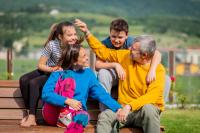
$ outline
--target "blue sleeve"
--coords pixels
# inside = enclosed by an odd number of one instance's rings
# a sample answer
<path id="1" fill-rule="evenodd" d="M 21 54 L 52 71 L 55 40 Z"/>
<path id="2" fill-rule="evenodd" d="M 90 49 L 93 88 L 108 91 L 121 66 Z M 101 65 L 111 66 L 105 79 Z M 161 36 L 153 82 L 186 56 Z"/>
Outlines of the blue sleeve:
<path id="1" fill-rule="evenodd" d="M 97 100 L 105 105 L 109 108 L 114 112 L 116 112 L 120 107 L 121 109 L 121 105 L 108 94 L 96 78 L 93 72 L 91 70 L 90 75 L 91 75 L 90 78 L 91 78 L 90 81 L 89 90 L 90 88 L 89 92 L 89 96 L 92 97 L 92 98 Z"/>
<path id="2" fill-rule="evenodd" d="M 43 88 L 42 93 L 42 99 L 43 101 L 53 105 L 65 107 L 66 106 L 65 103 L 66 97 L 64 97 L 55 93 L 54 90 L 59 77 L 60 77 L 61 71 L 56 71 L 58 72 L 52 72 L 50 76 L 46 82 Z"/>

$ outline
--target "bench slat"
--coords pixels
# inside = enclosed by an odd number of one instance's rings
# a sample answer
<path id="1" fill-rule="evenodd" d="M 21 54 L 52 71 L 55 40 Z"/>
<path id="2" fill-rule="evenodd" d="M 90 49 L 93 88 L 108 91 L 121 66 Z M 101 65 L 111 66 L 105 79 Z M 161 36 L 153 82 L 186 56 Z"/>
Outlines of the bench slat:
<path id="1" fill-rule="evenodd" d="M 0 97 L 13 97 L 11 98 L 16 97 L 22 97 L 21 92 L 19 88 L 11 88 L 1 87 L 0 90 L 1 94 L 0 92 Z"/>
<path id="2" fill-rule="evenodd" d="M 8 120 L 17 119 L 22 119 L 24 114 L 25 114 L 25 109 L 0 109 L 0 120 L 3 119 L 10 119 Z M 96 121 L 99 113 L 99 110 L 90 110 L 88 111 L 90 115 L 90 120 L 94 121 L 95 119 Z M 42 119 L 42 111 L 43 110 L 39 109 L 37 111 L 37 117 L 38 119 Z"/>
<path id="3" fill-rule="evenodd" d="M 20 121 L 18 120 L 0 120 L 0 133 L 14 133 L 12 132 L 17 133 L 63 133 L 65 129 L 63 128 L 56 127 L 52 126 L 49 126 L 45 124 L 41 125 L 39 124 L 38 126 L 34 126 L 27 128 L 20 127 L 19 124 Z M 85 129 L 84 128 L 84 133 L 93 133 L 95 132 L 94 129 L 95 126 L 94 125 L 89 123 Z"/>
<path id="4" fill-rule="evenodd" d="M 0 107 L 1 108 L 25 108 L 24 105 L 23 99 L 21 98 L 0 98 L 0 104 L 1 102 Z"/>
<path id="5" fill-rule="evenodd" d="M 23 99 L 21 98 L 0 98 L 0 104 L 1 102 L 0 106 L 0 110 L 2 108 L 11 108 L 24 109 L 25 108 Z M 41 100 L 39 100 L 39 103 L 38 108 L 42 108 L 42 104 L 43 105 Z"/>
<path id="6" fill-rule="evenodd" d="M 0 80 L 0 87 L 5 87 L 14 88 L 18 88 L 19 86 L 19 81 L 17 80 Z"/>
<path id="7" fill-rule="evenodd" d="M 0 109 L 0 119 L 22 119 L 25 113 L 25 109 Z M 37 118 L 41 119 L 42 118 L 41 111 L 42 110 L 38 110 L 37 113 Z"/>
<path id="8" fill-rule="evenodd" d="M 23 109 L 25 108 L 23 98 L 0 98 L 0 109 L 2 108 L 6 109 L 4 108 L 16 108 Z M 90 99 L 89 99 L 87 103 L 88 110 L 93 109 L 99 109 L 99 106 L 98 101 Z M 43 103 L 42 100 L 39 100 L 38 108 L 42 108 Z"/>

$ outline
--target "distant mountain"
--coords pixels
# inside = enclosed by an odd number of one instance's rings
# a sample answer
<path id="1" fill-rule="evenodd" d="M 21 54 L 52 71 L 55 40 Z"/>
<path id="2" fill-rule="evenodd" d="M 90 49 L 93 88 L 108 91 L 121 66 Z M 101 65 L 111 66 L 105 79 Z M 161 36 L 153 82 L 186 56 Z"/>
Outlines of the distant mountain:
<path id="1" fill-rule="evenodd" d="M 165 47 L 177 47 L 182 48 L 196 46 L 194 47 L 199 47 L 200 43 L 200 0 L 0 0 L 0 46 L 9 47 L 13 45 L 13 41 L 28 37 L 32 45 L 41 45 L 45 39 L 48 33 L 50 25 L 53 23 L 65 20 L 72 21 L 76 18 L 79 18 L 85 21 L 89 26 L 94 34 L 101 38 L 107 36 L 108 32 L 108 27 L 111 21 L 116 18 L 119 17 L 125 18 L 128 22 L 130 26 L 130 30 L 129 34 L 135 35 L 144 34 L 152 34 L 156 36 L 158 42 Z M 56 15 L 50 15 L 50 11 L 56 11 L 60 12 Z"/>
<path id="2" fill-rule="evenodd" d="M 99 13 L 107 15 L 118 16 L 124 16 L 132 18 L 136 17 L 153 16 L 173 16 L 188 17 L 192 17 L 199 18 L 200 14 L 200 0 L 0 0 L 0 11 L 3 12 L 22 11 L 26 10 L 31 11 L 37 10 L 38 11 L 48 11 L 52 9 L 58 9 L 61 11 L 66 12 L 70 11 L 77 12 L 86 12 Z"/>

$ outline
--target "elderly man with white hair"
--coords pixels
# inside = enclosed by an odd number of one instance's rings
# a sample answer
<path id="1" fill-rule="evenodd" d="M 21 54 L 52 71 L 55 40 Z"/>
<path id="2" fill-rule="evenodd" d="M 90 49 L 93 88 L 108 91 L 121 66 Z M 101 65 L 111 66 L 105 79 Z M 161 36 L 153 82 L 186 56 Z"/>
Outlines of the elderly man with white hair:
<path id="1" fill-rule="evenodd" d="M 85 33 L 87 41 L 89 45 L 95 53 L 100 59 L 109 61 L 110 62 L 117 62 L 121 64 L 124 69 L 126 73 L 126 78 L 123 80 L 119 80 L 118 95 L 118 101 L 123 107 L 115 113 L 108 109 L 107 109 L 100 114 L 97 124 L 97 133 L 108 133 L 112 132 L 113 127 L 117 120 L 118 125 L 122 125 L 128 127 L 141 127 L 145 133 L 160 133 L 160 114 L 164 109 L 164 104 L 163 93 L 165 82 L 165 70 L 163 66 L 159 64 L 156 70 L 156 80 L 149 84 L 146 83 L 146 76 L 149 70 L 151 61 L 156 49 L 156 43 L 152 36 L 148 35 L 144 35 L 136 37 L 134 42 L 130 50 L 113 50 L 107 48 L 96 38 L 92 35 L 88 29 L 86 24 L 79 20 L 75 20 L 75 24 Z"/>

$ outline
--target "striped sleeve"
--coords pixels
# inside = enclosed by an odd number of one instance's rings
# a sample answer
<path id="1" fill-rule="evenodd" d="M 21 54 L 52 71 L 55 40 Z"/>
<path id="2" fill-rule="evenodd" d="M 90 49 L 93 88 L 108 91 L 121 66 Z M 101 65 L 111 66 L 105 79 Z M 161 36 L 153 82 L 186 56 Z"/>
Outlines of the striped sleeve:
<path id="1" fill-rule="evenodd" d="M 41 55 L 46 57 L 50 57 L 52 50 L 51 46 L 51 42 L 49 42 L 43 49 L 41 53 Z"/>

